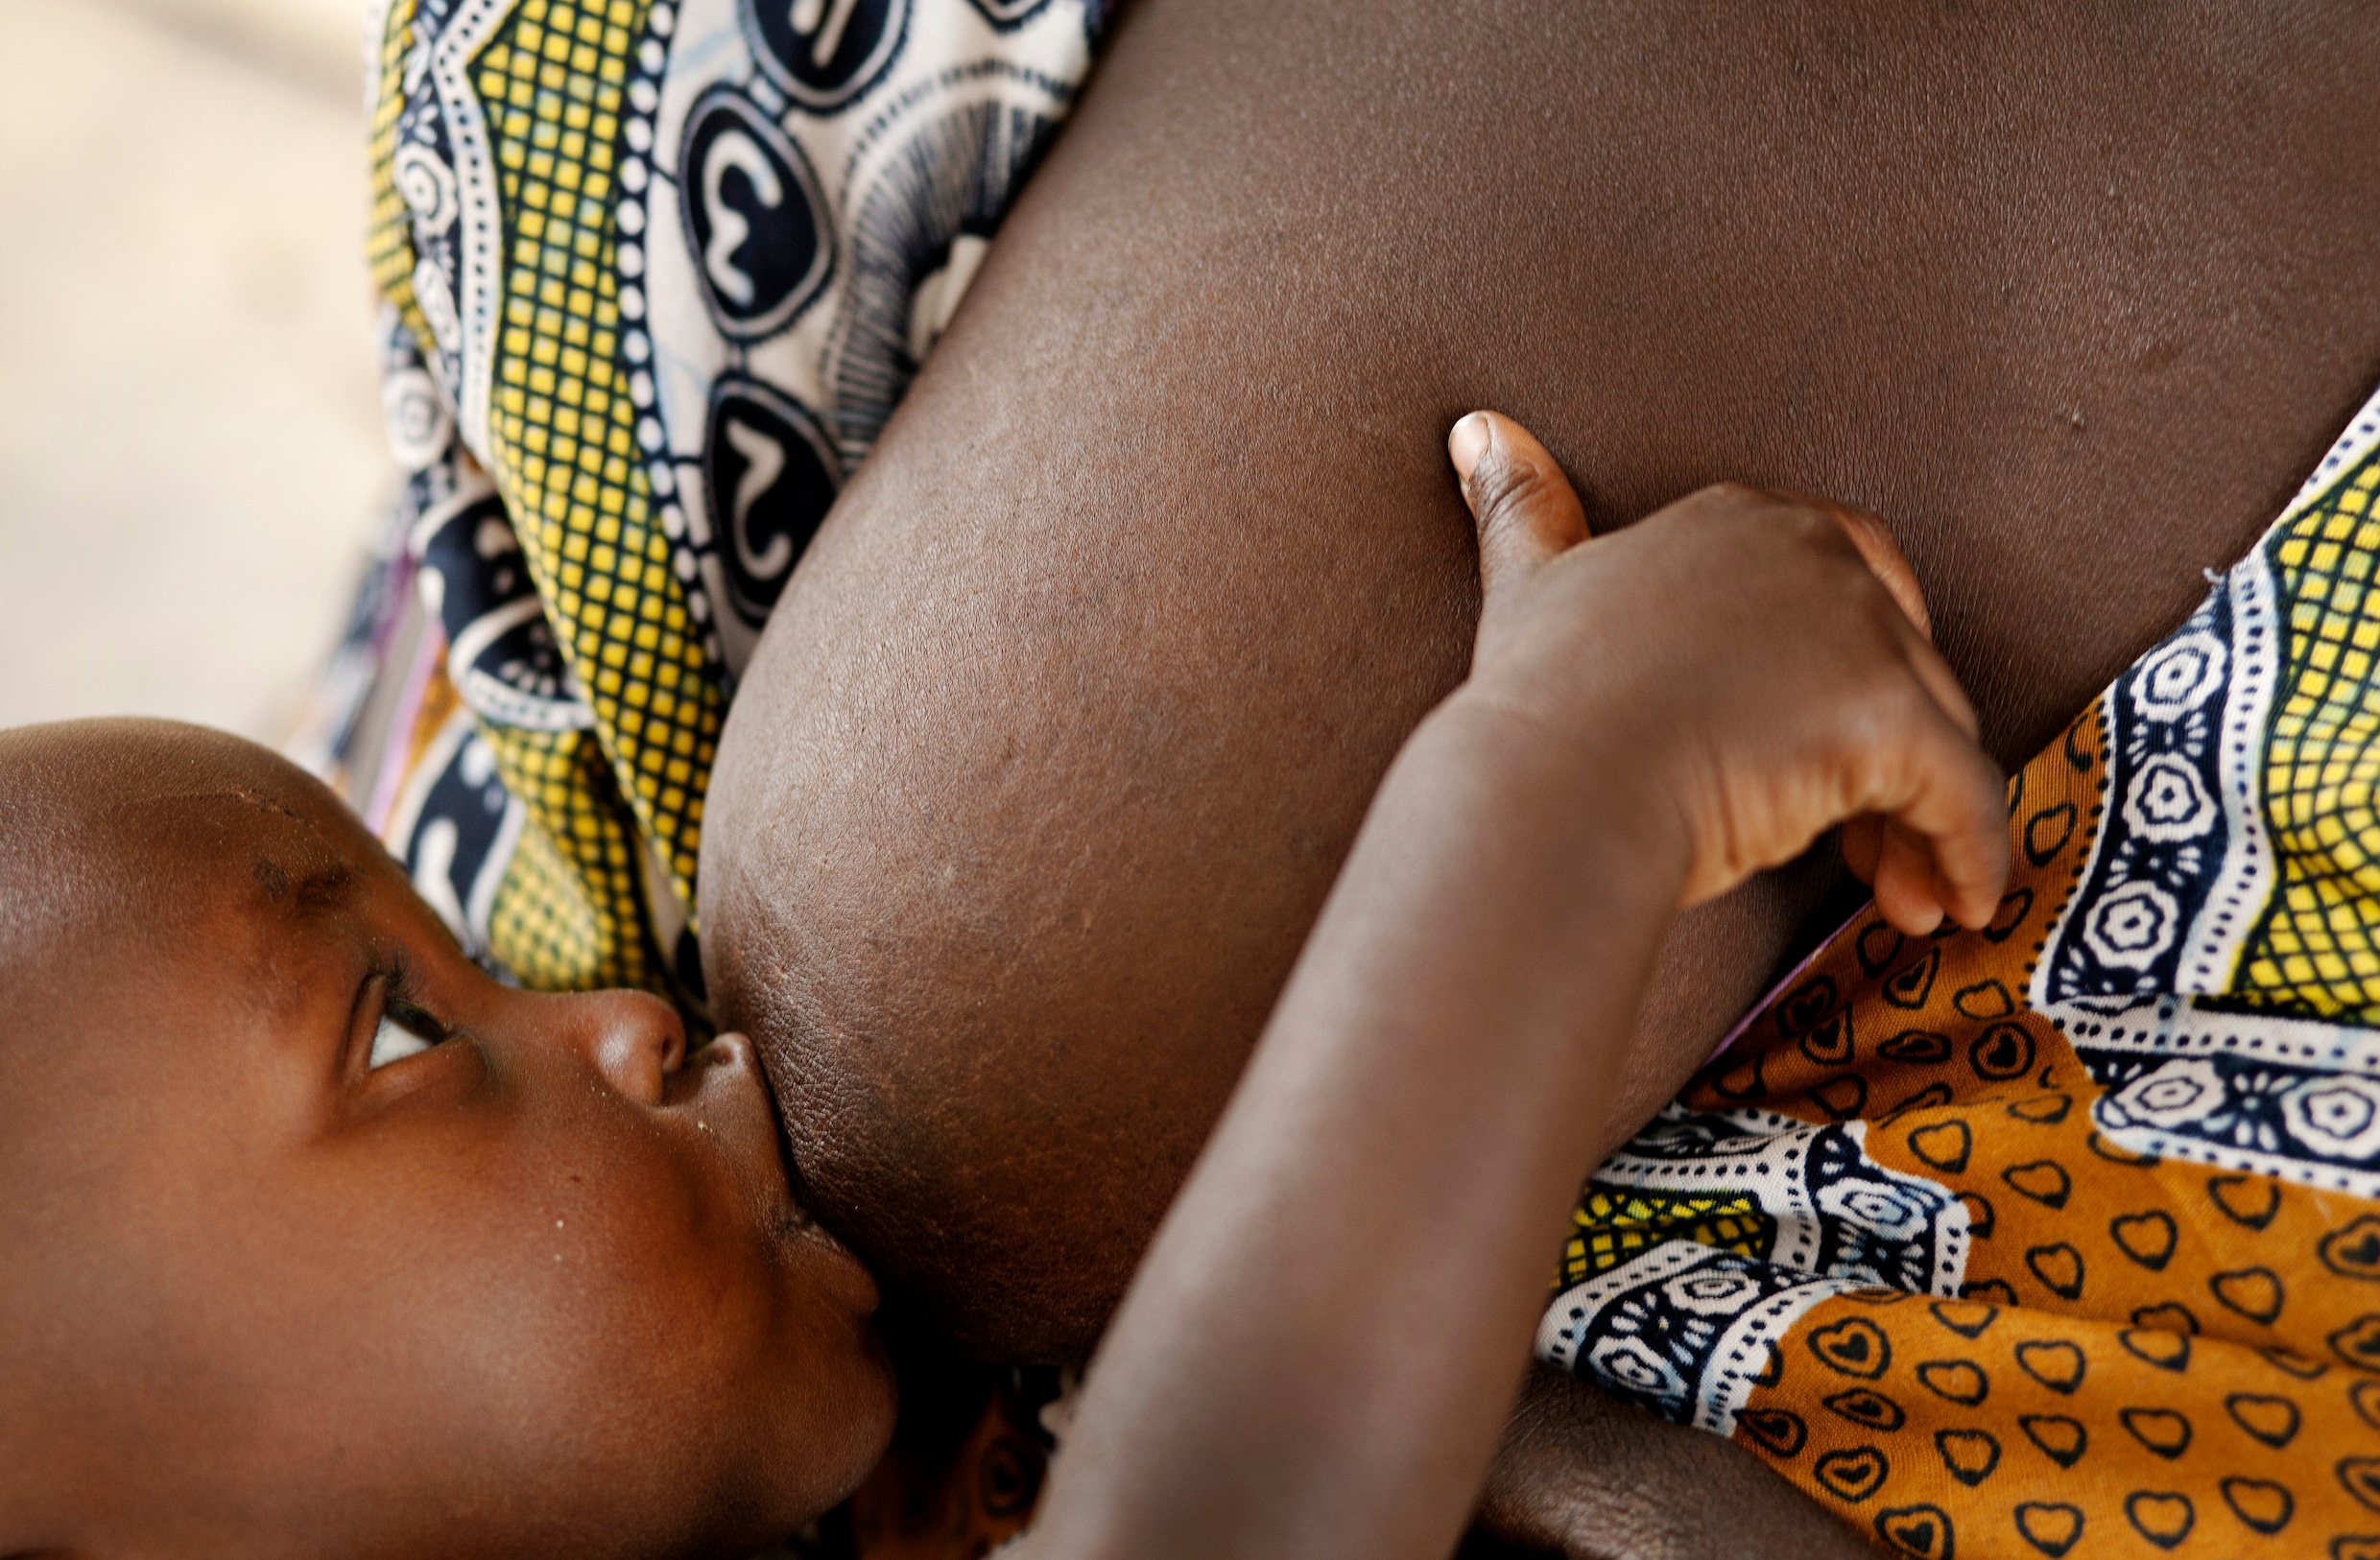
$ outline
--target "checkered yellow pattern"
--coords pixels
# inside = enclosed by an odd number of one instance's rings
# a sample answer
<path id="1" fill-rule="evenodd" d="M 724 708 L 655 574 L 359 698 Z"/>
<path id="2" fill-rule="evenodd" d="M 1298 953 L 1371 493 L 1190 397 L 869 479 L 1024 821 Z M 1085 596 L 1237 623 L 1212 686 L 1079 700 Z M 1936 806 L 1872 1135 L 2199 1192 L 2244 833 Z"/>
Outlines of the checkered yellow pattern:
<path id="1" fill-rule="evenodd" d="M 1654 1193 L 1618 1193 L 1590 1185 L 1573 1214 L 1574 1230 L 1565 1246 L 1561 1273 L 1555 1288 L 1566 1288 L 1617 1265 L 1645 1249 L 1675 1240 L 1687 1240 L 1751 1259 L 1764 1258 L 1773 1245 L 1774 1219 L 1761 1212 L 1755 1199 L 1745 1194 L 1683 1196 Z"/>
<path id="2" fill-rule="evenodd" d="M 643 958 L 654 953 L 644 931 L 640 864 L 629 816 L 599 745 L 583 733 L 552 734 L 499 728 L 503 740 L 493 745 L 506 789 L 524 802 L 537 826 L 526 830 L 498 891 L 490 918 L 489 938 L 509 967 L 533 984 L 576 988 L 654 983 Z"/>
<path id="3" fill-rule="evenodd" d="M 379 48 L 378 71 L 380 85 L 369 132 L 369 202 L 367 236 L 367 258 L 376 289 L 397 308 L 409 330 L 426 348 L 432 335 L 413 295 L 412 276 L 416 259 L 410 229 L 410 208 L 395 185 L 393 161 L 404 101 L 402 83 L 404 58 L 416 12 L 415 0 L 392 0 Z"/>
<path id="4" fill-rule="evenodd" d="M 663 983 L 667 960 L 649 931 L 636 837 L 641 834 L 684 906 L 692 907 L 702 802 L 725 708 L 654 514 L 619 348 L 621 312 L 612 214 L 614 153 L 628 56 L 642 19 L 640 0 L 519 0 L 469 65 L 497 169 L 503 280 L 500 322 L 492 347 L 488 449 L 494 478 L 557 638 L 596 714 L 593 733 L 548 734 L 485 723 L 505 782 L 528 809 L 531 823 L 498 895 L 490 931 L 494 954 L 528 983 L 556 987 Z M 398 0 L 383 40 L 384 83 L 373 124 L 372 268 L 378 282 L 426 345 L 430 338 L 411 287 L 415 256 L 406 208 L 392 177 L 413 5 Z"/>
<path id="5" fill-rule="evenodd" d="M 2274 892 L 2262 921 L 2243 946 L 2232 995 L 2256 1006 L 2367 1026 L 2380 1023 L 2380 815 L 2375 815 L 2374 787 L 2380 776 L 2380 677 L 2375 677 L 2375 654 L 2380 654 L 2380 593 L 2373 590 L 2374 565 L 2380 558 L 2380 517 L 2369 512 L 2380 479 L 2380 454 L 2374 454 L 2267 542 L 2290 628 L 2264 758 L 2263 791 L 2276 865 Z"/>

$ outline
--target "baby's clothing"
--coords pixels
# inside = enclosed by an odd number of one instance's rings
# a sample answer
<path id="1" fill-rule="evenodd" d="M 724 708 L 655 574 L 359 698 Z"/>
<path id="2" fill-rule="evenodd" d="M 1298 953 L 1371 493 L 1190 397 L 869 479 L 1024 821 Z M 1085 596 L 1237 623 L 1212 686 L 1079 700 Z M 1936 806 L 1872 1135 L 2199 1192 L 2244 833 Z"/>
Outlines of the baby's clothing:
<path id="1" fill-rule="evenodd" d="M 2010 785 L 2013 878 L 1989 928 L 1908 938 L 1868 909 L 1814 954 L 1682 1097 L 1590 1179 L 1537 1341 L 1538 1356 L 1672 1419 L 1729 1436 L 1890 1549 L 1918 1557 L 2177 1553 L 2380 1559 L 2380 396 L 2374 397 L 2261 543 Z"/>

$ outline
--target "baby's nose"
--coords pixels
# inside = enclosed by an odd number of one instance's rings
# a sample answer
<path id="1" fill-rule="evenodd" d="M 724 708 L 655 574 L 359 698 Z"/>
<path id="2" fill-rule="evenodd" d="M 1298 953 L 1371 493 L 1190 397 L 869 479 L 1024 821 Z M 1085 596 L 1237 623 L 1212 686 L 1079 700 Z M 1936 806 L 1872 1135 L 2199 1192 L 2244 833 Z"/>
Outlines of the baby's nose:
<path id="1" fill-rule="evenodd" d="M 683 1022 L 671 1005 L 648 993 L 630 989 L 588 994 L 572 1000 L 582 1005 L 590 1058 L 607 1083 L 625 1097 L 652 1106 L 662 1102 L 665 1077 L 678 1071 L 685 1059 L 686 1038 Z"/>

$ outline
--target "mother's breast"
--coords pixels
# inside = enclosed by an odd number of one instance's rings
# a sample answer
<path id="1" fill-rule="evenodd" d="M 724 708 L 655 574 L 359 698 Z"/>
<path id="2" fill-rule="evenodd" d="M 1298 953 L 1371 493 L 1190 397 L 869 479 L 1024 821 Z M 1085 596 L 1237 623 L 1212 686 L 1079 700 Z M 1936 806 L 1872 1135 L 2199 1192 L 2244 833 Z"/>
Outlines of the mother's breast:
<path id="1" fill-rule="evenodd" d="M 721 1017 L 761 1041 L 809 1201 L 890 1283 L 986 1353 L 1048 1359 L 1085 1350 L 1226 1096 L 1397 744 L 1464 672 L 1477 599 L 1470 533 L 1440 444 L 1454 416 L 1489 404 L 1535 427 L 1578 480 L 1599 524 L 1632 518 L 1718 477 L 1828 493 L 1884 513 L 1916 566 L 2000 756 L 2019 759 L 2196 599 L 2199 571 L 2244 547 L 2368 386 L 2370 334 L 2339 331 L 2337 277 L 2380 274 L 2380 221 L 2317 225 L 2296 208 L 2357 187 L 2341 158 L 2373 160 L 2320 72 L 2249 108 L 2166 81 L 2154 39 L 2059 37 L 2071 58 L 2044 61 L 2040 18 L 1993 12 L 1955 38 L 1927 17 L 1706 4 L 1333 7 L 1278 0 L 1140 0 L 1058 150 L 1012 214 L 959 318 L 795 577 L 737 698 L 711 789 L 702 873 L 706 960 Z M 1683 929 L 1648 1022 L 1715 1036 L 1753 994 L 1808 892 L 1773 883 Z M 2193 121 L 2204 103 L 2259 120 L 2256 135 Z M 2119 176 L 2139 191 L 2137 221 L 2104 197 Z"/>
<path id="2" fill-rule="evenodd" d="M 1399 448 L 1351 449 L 1343 430 L 1319 439 L 1289 398 L 1274 416 L 1219 354 L 1073 319 L 1070 368 L 993 350 L 984 372 L 927 375 L 797 575 L 737 699 L 706 815 L 703 925 L 722 1018 L 762 1041 L 811 1203 L 900 1290 L 939 1298 L 942 1320 L 996 1355 L 1059 1357 L 1087 1345 L 1218 1112 L 1387 764 L 1407 731 L 1464 673 L 1476 601 L 1468 525 L 1439 454 L 1433 409 Z M 964 325 L 940 349 L 946 362 L 976 349 Z"/>

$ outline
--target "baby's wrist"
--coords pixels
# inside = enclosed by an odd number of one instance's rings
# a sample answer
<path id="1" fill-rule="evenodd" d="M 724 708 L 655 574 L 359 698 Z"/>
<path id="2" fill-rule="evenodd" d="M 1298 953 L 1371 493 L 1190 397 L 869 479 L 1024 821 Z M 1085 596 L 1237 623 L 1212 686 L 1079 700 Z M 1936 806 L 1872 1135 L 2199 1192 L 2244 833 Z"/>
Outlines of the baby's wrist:
<path id="1" fill-rule="evenodd" d="M 1466 687 L 1443 702 L 1415 734 L 1402 767 L 1464 772 L 1466 781 L 1455 790 L 1478 816 L 1470 826 L 1532 838 L 1532 845 L 1549 853 L 1577 855 L 1604 896 L 1615 902 L 1640 898 L 1652 912 L 1665 916 L 1678 905 L 1692 858 L 1692 836 L 1671 790 L 1658 781 L 1664 768 L 1649 742 L 1632 741 L 1618 721 L 1606 730 L 1557 727 L 1525 711 Z"/>

